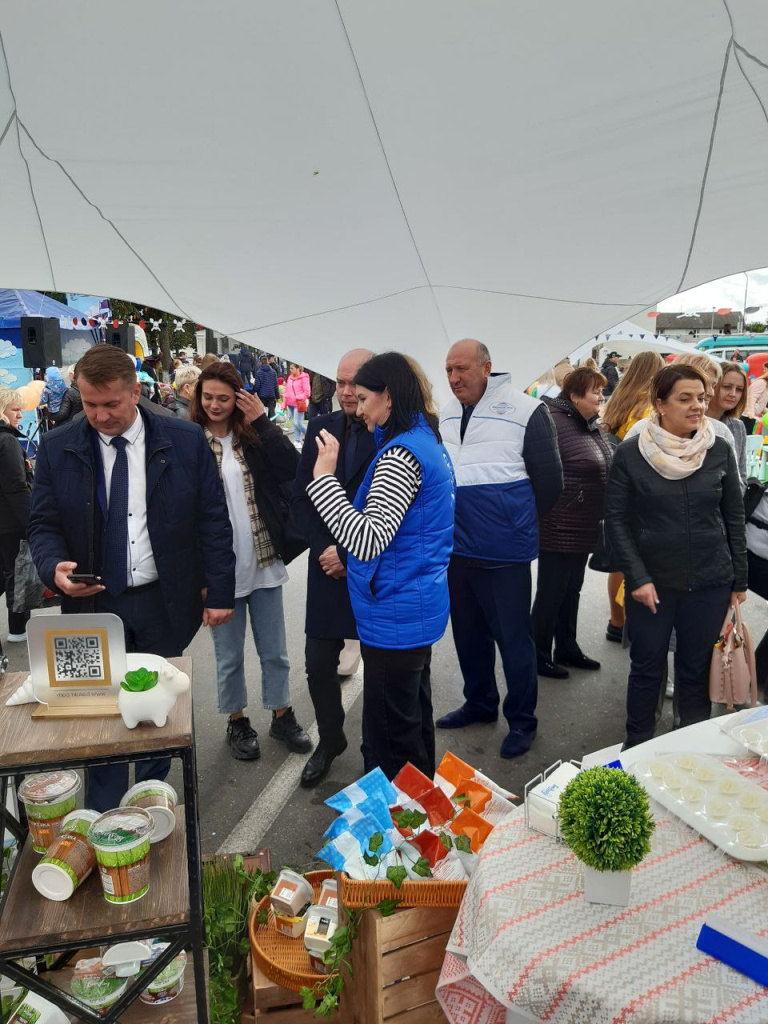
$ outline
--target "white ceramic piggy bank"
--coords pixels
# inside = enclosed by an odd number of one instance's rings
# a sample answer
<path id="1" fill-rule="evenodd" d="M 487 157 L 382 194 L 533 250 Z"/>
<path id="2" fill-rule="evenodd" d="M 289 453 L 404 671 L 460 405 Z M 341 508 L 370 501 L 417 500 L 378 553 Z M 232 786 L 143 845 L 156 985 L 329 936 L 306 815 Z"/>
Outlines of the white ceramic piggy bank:
<path id="1" fill-rule="evenodd" d="M 188 676 L 161 657 L 154 655 L 128 654 L 127 658 L 129 662 L 128 669 L 144 668 L 158 672 L 158 683 L 149 690 L 134 692 L 120 688 L 118 706 L 126 728 L 133 729 L 141 722 L 152 722 L 159 727 L 165 726 L 169 712 L 173 707 L 179 695 L 190 688 L 190 680 Z"/>

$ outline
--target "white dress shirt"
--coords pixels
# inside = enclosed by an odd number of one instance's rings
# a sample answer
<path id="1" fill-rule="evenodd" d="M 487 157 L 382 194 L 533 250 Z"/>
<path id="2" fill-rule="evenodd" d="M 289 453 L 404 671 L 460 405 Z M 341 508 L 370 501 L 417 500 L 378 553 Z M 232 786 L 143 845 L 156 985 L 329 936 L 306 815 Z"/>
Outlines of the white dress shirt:
<path id="1" fill-rule="evenodd" d="M 158 576 L 147 525 L 145 429 L 142 416 L 137 410 L 135 422 L 122 435 L 128 443 L 125 450 L 127 459 L 129 480 L 128 505 L 128 546 L 126 554 L 129 587 L 136 587 L 157 581 Z M 112 473 L 116 457 L 116 449 L 111 446 L 112 435 L 99 433 L 108 505 L 109 503 Z"/>

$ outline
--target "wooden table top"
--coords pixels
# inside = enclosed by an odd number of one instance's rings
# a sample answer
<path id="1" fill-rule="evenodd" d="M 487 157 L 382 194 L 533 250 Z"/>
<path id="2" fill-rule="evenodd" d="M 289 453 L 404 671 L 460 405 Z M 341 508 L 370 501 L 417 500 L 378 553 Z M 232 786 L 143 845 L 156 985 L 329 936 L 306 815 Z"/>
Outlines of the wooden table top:
<path id="1" fill-rule="evenodd" d="M 151 846 L 150 861 L 150 889 L 146 896 L 132 904 L 114 905 L 104 899 L 98 868 L 67 901 L 52 901 L 38 893 L 31 881 L 32 870 L 42 857 L 32 850 L 31 839 L 27 837 L 0 922 L 0 953 L 39 946 L 56 949 L 56 938 L 68 943 L 82 940 L 83 945 L 144 927 L 155 928 L 186 923 L 190 917 L 184 806 L 176 808 L 176 827 L 168 838 Z"/>
<path id="2" fill-rule="evenodd" d="M 180 695 L 170 714 L 165 727 L 159 728 L 152 724 L 141 724 L 129 731 L 119 716 L 76 719 L 56 719 L 32 718 L 31 713 L 38 705 L 29 704 L 6 707 L 5 702 L 28 675 L 23 672 L 10 673 L 0 681 L 0 768 L 21 767 L 47 762 L 79 763 L 89 758 L 144 753 L 191 746 L 193 741 L 193 729 L 191 689 Z M 184 657 L 168 660 L 192 678 L 192 658 Z"/>

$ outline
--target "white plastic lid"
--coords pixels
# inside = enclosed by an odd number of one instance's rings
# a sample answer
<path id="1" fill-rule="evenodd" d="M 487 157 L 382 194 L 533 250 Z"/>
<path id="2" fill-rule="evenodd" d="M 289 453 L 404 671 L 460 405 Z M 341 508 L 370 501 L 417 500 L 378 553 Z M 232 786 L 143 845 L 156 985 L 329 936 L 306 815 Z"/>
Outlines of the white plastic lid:
<path id="1" fill-rule="evenodd" d="M 55 863 L 39 863 L 34 868 L 31 875 L 32 882 L 36 890 L 45 897 L 54 901 L 63 901 L 71 897 L 75 890 L 75 884 L 67 871 Z"/>
<path id="2" fill-rule="evenodd" d="M 150 945 L 145 942 L 135 941 L 130 941 L 117 944 L 107 949 L 101 959 L 104 966 L 113 968 L 117 977 L 129 977 L 137 975 L 140 970 L 142 961 L 146 960 L 150 955 Z"/>
<path id="3" fill-rule="evenodd" d="M 161 790 L 173 803 L 175 807 L 178 803 L 178 796 L 174 788 L 163 780 L 147 780 L 136 784 L 127 791 L 120 801 L 120 807 L 133 806 L 133 800 L 148 795 L 148 791 L 155 790 Z M 176 825 L 176 818 L 172 809 L 162 806 L 150 806 L 145 808 L 151 814 L 155 826 L 150 840 L 152 844 L 159 842 L 171 835 Z"/>
<path id="4" fill-rule="evenodd" d="M 89 830 L 88 839 L 96 850 L 114 851 L 131 849 L 150 839 L 154 828 L 154 821 L 150 813 L 142 808 L 119 808 L 106 812 L 98 817 Z"/>
<path id="5" fill-rule="evenodd" d="M 80 778 L 74 770 L 60 770 L 51 772 L 33 774 L 26 777 L 20 786 L 18 792 L 19 798 L 28 804 L 54 804 L 62 802 L 67 799 L 79 790 L 81 786 Z"/>

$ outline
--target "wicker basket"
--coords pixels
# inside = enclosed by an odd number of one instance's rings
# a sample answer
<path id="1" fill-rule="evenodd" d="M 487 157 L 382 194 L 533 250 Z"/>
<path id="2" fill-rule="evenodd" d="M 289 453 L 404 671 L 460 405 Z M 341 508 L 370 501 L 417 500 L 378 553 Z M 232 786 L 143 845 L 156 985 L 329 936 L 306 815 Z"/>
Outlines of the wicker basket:
<path id="1" fill-rule="evenodd" d="M 352 880 L 344 872 L 337 875 L 339 886 L 339 899 L 342 906 L 351 909 L 366 907 L 374 907 L 382 899 L 398 900 L 401 907 L 457 907 L 461 904 L 467 885 L 466 881 L 443 881 L 426 879 L 422 881 L 405 881 L 398 890 L 390 881 Z"/>
<path id="2" fill-rule="evenodd" d="M 296 993 L 303 987 L 313 988 L 324 980 L 327 976 L 314 972 L 302 939 L 285 936 L 276 930 L 269 896 L 265 896 L 254 908 L 249 925 L 249 931 L 252 956 L 265 976 L 276 984 Z M 332 870 L 306 872 L 305 877 L 314 889 L 314 901 L 318 899 L 323 880 L 334 877 Z M 257 912 L 262 909 L 269 911 L 267 924 L 257 924 Z"/>

